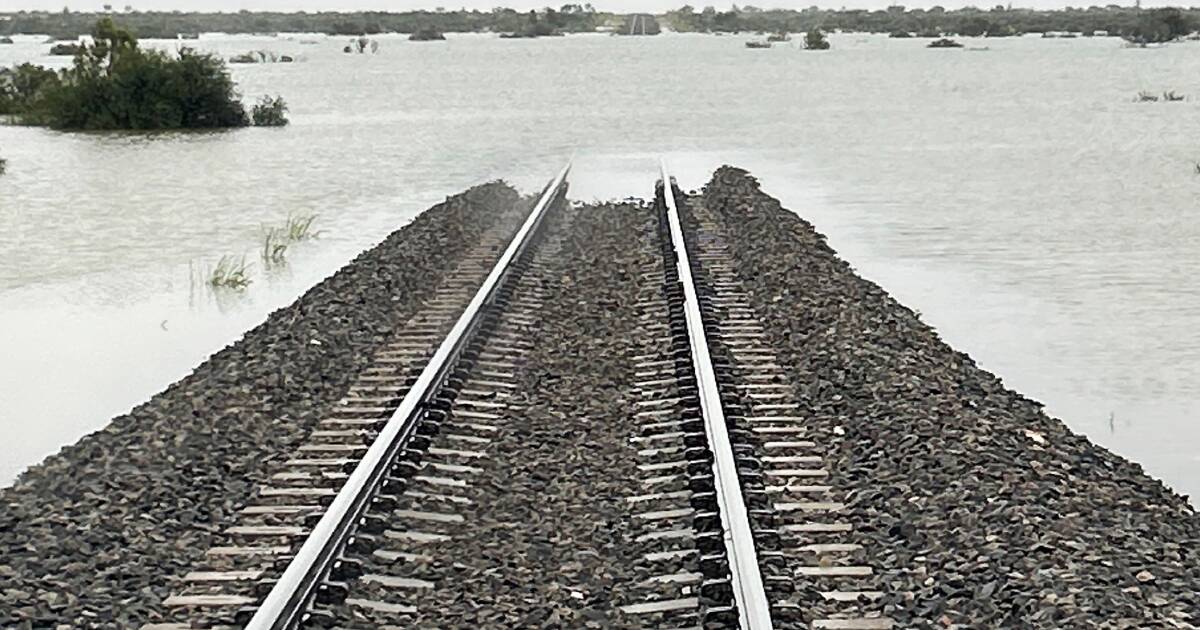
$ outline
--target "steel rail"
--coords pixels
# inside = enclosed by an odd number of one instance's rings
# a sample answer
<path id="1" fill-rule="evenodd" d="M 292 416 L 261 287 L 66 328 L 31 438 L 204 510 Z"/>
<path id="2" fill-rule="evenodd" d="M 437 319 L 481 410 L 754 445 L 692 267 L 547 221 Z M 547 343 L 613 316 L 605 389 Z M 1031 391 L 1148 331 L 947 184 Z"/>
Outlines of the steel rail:
<path id="1" fill-rule="evenodd" d="M 246 626 L 246 630 L 287 630 L 300 621 L 326 573 L 333 566 L 382 479 L 428 409 L 428 404 L 445 380 L 479 324 L 484 308 L 491 302 L 510 271 L 511 265 L 525 250 L 570 171 L 569 162 L 551 182 L 473 298 L 329 506 Z"/>
<path id="2" fill-rule="evenodd" d="M 697 381 L 702 416 L 713 459 L 712 466 L 724 540 L 731 574 L 731 582 L 742 630 L 769 630 L 773 627 L 769 604 L 764 587 L 754 541 L 719 392 L 681 223 L 674 196 L 673 185 L 664 160 L 660 165 L 670 235 L 685 299 L 684 310 L 694 371 Z"/>

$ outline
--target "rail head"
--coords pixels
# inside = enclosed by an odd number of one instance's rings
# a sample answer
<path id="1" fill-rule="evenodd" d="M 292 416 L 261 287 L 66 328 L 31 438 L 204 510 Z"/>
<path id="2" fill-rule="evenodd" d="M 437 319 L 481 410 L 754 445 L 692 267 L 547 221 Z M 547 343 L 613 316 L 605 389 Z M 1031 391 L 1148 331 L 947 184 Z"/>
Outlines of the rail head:
<path id="1" fill-rule="evenodd" d="M 660 162 L 664 198 L 672 247 L 675 254 L 678 275 L 683 288 L 685 317 L 694 371 L 697 381 L 702 417 L 713 458 L 712 468 L 734 595 L 742 630 L 769 630 L 773 627 L 769 603 L 764 587 L 747 509 L 741 486 L 705 332 L 703 319 L 670 175 L 665 160 Z"/>
<path id="2" fill-rule="evenodd" d="M 367 451 L 246 626 L 246 630 L 286 630 L 300 621 L 321 582 L 338 558 L 346 541 L 372 499 L 380 482 L 426 412 L 426 405 L 436 393 L 478 326 L 481 314 L 503 283 L 512 265 L 526 249 L 566 179 L 571 167 L 569 162 L 549 184 L 489 274 Z"/>

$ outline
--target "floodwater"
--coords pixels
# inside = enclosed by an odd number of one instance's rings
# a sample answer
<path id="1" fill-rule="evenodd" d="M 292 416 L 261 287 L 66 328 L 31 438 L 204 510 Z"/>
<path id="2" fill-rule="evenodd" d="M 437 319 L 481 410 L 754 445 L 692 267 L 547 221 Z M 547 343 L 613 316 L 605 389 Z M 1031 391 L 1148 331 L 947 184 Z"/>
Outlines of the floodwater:
<path id="1" fill-rule="evenodd" d="M 233 74 L 248 100 L 262 93 L 282 94 L 292 108 L 289 128 L 189 134 L 69 134 L 0 126 L 0 155 L 9 159 L 9 173 L 0 177 L 0 476 L 0 483 L 146 399 L 429 205 L 476 182 L 502 177 L 532 191 L 574 156 L 573 196 L 583 199 L 649 195 L 660 155 L 694 188 L 721 162 L 749 167 L 770 191 L 826 233 L 843 256 L 938 328 L 947 340 L 1080 432 L 1137 462 L 1180 492 L 1200 496 L 1200 179 L 1195 164 L 1200 158 L 1200 43 L 1149 50 L 1124 49 L 1115 39 L 1000 39 L 969 42 L 989 50 L 926 50 L 922 41 L 839 34 L 828 52 L 808 53 L 791 44 L 749 51 L 740 36 L 572 37 L 525 41 L 466 35 L 423 45 L 383 36 L 379 55 L 343 55 L 341 38 L 207 36 L 193 44 L 229 55 L 260 48 L 300 57 L 295 64 L 233 66 Z M 321 238 L 294 248 L 286 269 L 267 273 L 256 259 L 263 226 L 315 212 Z M 222 256 L 245 254 L 255 282 L 243 293 L 214 293 L 192 279 Z M 0 63 L 51 61 L 39 37 L 0 47 Z M 1133 103 L 1138 91 L 1179 91 L 1199 99 L 1176 103 Z"/>

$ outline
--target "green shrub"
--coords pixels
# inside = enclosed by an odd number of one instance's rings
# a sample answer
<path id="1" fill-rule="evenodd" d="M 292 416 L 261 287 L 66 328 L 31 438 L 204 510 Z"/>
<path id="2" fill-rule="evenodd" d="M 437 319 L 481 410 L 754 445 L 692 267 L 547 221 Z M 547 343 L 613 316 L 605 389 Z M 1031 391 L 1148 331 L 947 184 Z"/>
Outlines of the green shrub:
<path id="1" fill-rule="evenodd" d="M 15 76 L 27 78 L 34 87 L 14 87 L 11 92 L 24 95 L 14 112 L 23 123 L 43 125 L 59 129 L 80 129 L 84 130 L 214 128 L 247 126 L 249 121 L 223 60 L 185 47 L 175 55 L 139 48 L 136 38 L 128 31 L 115 26 L 110 18 L 104 18 L 96 24 L 93 43 L 84 45 L 76 55 L 72 67 L 62 71 L 55 80 L 49 79 L 48 70 L 15 69 Z"/>
<path id="2" fill-rule="evenodd" d="M 829 43 L 820 29 L 815 28 L 808 31 L 805 36 L 803 44 L 806 50 L 826 50 L 830 48 Z"/>
<path id="3" fill-rule="evenodd" d="M 257 104 L 253 107 L 251 115 L 254 126 L 286 126 L 289 122 L 286 116 L 288 108 L 284 100 L 278 96 L 273 98 L 268 95 L 264 95 Z"/>
<path id="4" fill-rule="evenodd" d="M 27 63 L 18 66 L 0 69 L 0 115 L 18 115 L 30 110 L 46 90 L 58 85 L 59 77 L 53 70 Z"/>

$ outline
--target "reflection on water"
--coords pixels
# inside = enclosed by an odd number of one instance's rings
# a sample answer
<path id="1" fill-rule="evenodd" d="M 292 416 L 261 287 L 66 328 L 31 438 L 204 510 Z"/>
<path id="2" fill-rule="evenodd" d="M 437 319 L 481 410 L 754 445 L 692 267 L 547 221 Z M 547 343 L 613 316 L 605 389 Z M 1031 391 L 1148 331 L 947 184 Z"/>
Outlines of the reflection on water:
<path id="1" fill-rule="evenodd" d="M 1138 461 L 1182 492 L 1200 495 L 1200 344 L 1200 270 L 1195 137 L 1200 128 L 1194 102 L 1133 104 L 1136 92 L 1174 90 L 1200 97 L 1200 58 L 1193 43 L 1149 51 L 1121 49 L 1117 40 L 992 39 L 987 52 L 926 50 L 920 41 L 855 36 L 833 37 L 834 50 L 817 55 L 787 46 L 748 52 L 737 37 L 672 36 L 633 39 L 586 36 L 517 42 L 470 35 L 423 46 L 384 36 L 379 56 L 343 56 L 338 38 L 310 47 L 283 38 L 205 37 L 198 45 L 231 54 L 264 48 L 302 57 L 298 64 L 238 65 L 232 71 L 247 97 L 279 92 L 291 104 L 292 127 L 197 134 L 62 134 L 35 129 L 0 127 L 0 152 L 11 165 L 0 185 L 0 425 L 17 438 L 0 446 L 0 480 L 138 403 L 440 197 L 486 179 L 508 177 L 526 191 L 538 188 L 570 154 L 576 156 L 572 196 L 584 199 L 649 195 L 659 156 L 666 154 L 689 188 L 697 186 L 723 161 L 750 167 L 770 191 L 817 225 L 858 269 L 917 310 L 951 342 L 1093 439 Z M 245 296 L 228 302 L 189 304 L 188 264 L 211 264 L 222 255 L 256 254 L 262 226 L 279 223 L 289 214 L 318 213 L 322 239 L 294 253 L 287 275 L 268 279 L 259 268 Z M 0 48 L 2 64 L 41 54 L 45 46 L 25 42 Z"/>

